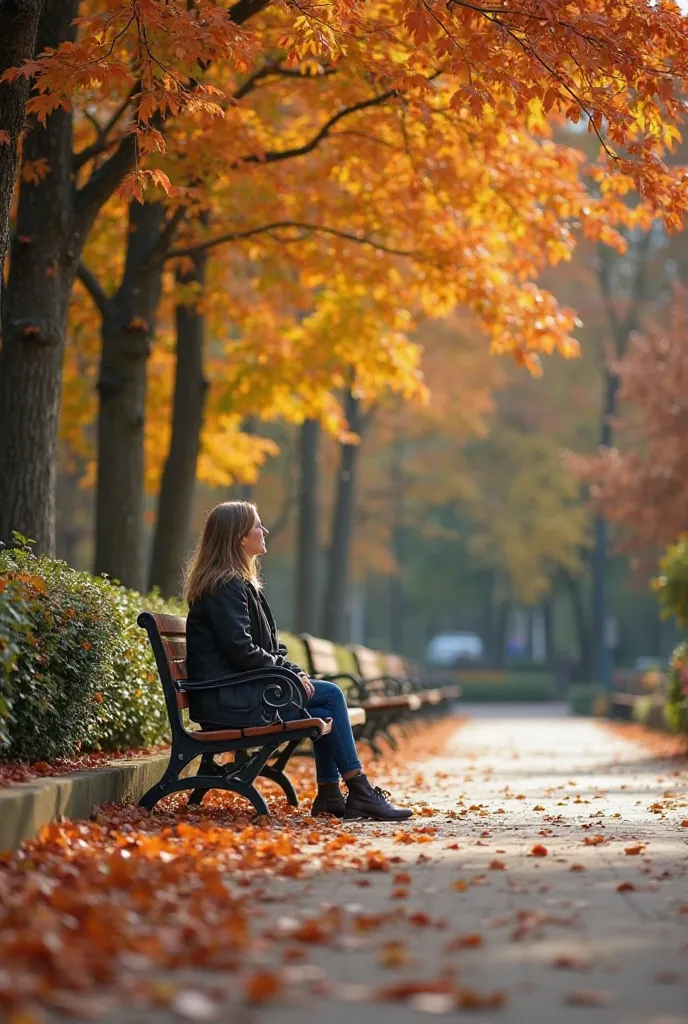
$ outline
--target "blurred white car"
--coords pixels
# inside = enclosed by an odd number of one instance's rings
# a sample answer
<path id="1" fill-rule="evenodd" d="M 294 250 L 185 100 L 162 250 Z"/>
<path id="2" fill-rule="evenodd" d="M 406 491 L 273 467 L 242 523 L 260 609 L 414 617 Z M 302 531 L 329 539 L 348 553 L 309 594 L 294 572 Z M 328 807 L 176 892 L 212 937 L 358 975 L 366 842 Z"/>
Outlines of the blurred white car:
<path id="1" fill-rule="evenodd" d="M 482 659 L 484 651 L 483 641 L 476 634 L 468 632 L 439 633 L 431 639 L 426 649 L 425 660 L 428 665 L 438 667 L 450 667 L 461 662 L 477 662 Z"/>

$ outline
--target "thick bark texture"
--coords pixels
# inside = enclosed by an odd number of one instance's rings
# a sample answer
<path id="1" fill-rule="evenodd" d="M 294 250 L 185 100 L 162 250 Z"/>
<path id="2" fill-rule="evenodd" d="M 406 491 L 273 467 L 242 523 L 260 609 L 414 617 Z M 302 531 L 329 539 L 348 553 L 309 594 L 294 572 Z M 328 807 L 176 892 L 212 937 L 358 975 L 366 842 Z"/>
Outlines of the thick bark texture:
<path id="1" fill-rule="evenodd" d="M 164 251 L 160 253 L 159 242 L 165 225 L 165 211 L 161 204 L 131 202 L 129 209 L 129 239 L 123 278 L 118 291 L 103 302 L 102 351 L 98 387 L 100 401 L 98 421 L 98 471 L 96 501 L 96 536 L 95 573 L 105 574 L 134 589 L 143 590 L 145 586 L 144 507 L 144 456 L 147 368 L 162 280 Z"/>
<path id="2" fill-rule="evenodd" d="M 337 642 L 346 642 L 346 601 L 348 590 L 348 575 L 351 541 L 353 533 L 358 457 L 360 444 L 342 444 L 330 548 L 328 556 L 327 577 L 323 624 L 323 636 Z M 360 436 L 363 428 L 363 419 L 359 402 L 350 391 L 346 399 L 346 412 L 349 429 Z"/>
<path id="3" fill-rule="evenodd" d="M 30 87 L 30 80 L 22 75 L 13 82 L 0 82 L 0 294 L 3 286 L 2 268 L 9 246 L 9 226 L 11 206 L 16 176 L 19 140 L 23 129 L 25 106 Z M 18 67 L 34 56 L 38 24 L 44 0 L 0 0 L 0 77 L 9 68 Z"/>
<path id="4" fill-rule="evenodd" d="M 205 402 L 208 385 L 204 375 L 205 316 L 194 302 L 188 305 L 178 305 L 176 309 L 177 354 L 171 440 L 162 478 L 151 564 L 150 587 L 157 586 L 166 597 L 180 593 L 183 563 L 186 555 L 192 516 L 194 492 Z M 207 256 L 204 252 L 193 257 L 193 267 L 186 272 L 178 270 L 177 279 L 180 285 L 197 284 L 200 295 L 204 291 Z"/>
<path id="5" fill-rule="evenodd" d="M 0 352 L 0 479 L 3 485 L 0 506 L 0 540 L 10 541 L 13 529 L 36 540 L 38 550 L 52 555 L 55 544 L 55 500 L 57 445 L 63 356 L 69 299 L 84 243 L 99 209 L 119 184 L 134 162 L 134 138 L 126 139 L 77 192 L 73 184 L 72 114 L 59 109 L 48 117 L 45 128 L 35 123 L 25 138 L 23 153 L 27 161 L 46 159 L 49 171 L 39 183 L 22 182 L 8 283 L 3 305 L 3 343 Z M 36 43 L 37 52 L 75 37 L 73 21 L 79 11 L 79 0 L 45 0 Z"/>
<path id="6" fill-rule="evenodd" d="M 318 454 L 320 425 L 317 420 L 307 419 L 300 430 L 299 464 L 298 528 L 295 601 L 296 613 L 296 632 L 317 632 L 317 568 L 319 544 L 318 535 Z"/>
<path id="7" fill-rule="evenodd" d="M 49 172 L 39 184 L 22 183 L 7 288 L 3 303 L 3 343 L 0 352 L 0 477 L 4 494 L 0 506 L 0 540 L 10 542 L 14 529 L 36 541 L 38 551 L 53 555 L 55 543 L 55 496 L 58 423 L 67 308 L 76 266 L 71 246 L 74 233 L 71 168 L 72 142 L 71 115 L 59 109 L 49 117 L 45 128 L 33 125 L 24 142 L 24 160 L 45 159 L 49 162 Z M 37 49 L 56 44 L 74 31 L 69 28 L 79 4 L 48 0 L 40 26 Z"/>

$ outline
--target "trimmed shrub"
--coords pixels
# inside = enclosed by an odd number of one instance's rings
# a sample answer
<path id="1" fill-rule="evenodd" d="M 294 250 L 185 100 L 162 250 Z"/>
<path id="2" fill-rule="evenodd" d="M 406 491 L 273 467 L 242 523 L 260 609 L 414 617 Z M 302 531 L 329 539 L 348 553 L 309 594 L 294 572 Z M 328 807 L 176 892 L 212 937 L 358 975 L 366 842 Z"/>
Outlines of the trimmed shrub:
<path id="1" fill-rule="evenodd" d="M 609 700 L 605 689 L 598 684 L 590 683 L 574 683 L 569 686 L 567 692 L 567 699 L 571 710 L 574 715 L 591 716 L 604 716 L 607 712 Z"/>
<path id="2" fill-rule="evenodd" d="M 0 552 L 0 729 L 3 754 L 16 758 L 53 760 L 86 749 L 126 749 L 153 745 L 165 739 L 168 727 L 162 692 L 147 635 L 136 626 L 137 615 L 144 607 L 150 610 L 180 612 L 180 607 L 155 595 L 146 598 L 102 578 L 75 571 L 65 563 L 33 555 L 28 549 Z"/>
<path id="3" fill-rule="evenodd" d="M 688 534 L 683 534 L 676 543 L 670 546 L 660 560 L 660 575 L 652 581 L 652 588 L 657 592 L 663 611 L 663 617 L 667 618 L 674 616 L 680 628 L 688 626 Z"/>
<path id="4" fill-rule="evenodd" d="M 536 677 L 525 677 L 504 682 L 473 681 L 460 677 L 460 683 L 462 690 L 461 700 L 471 702 L 548 702 L 555 698 L 555 688 L 553 680 L 544 676 Z"/>
<path id="5" fill-rule="evenodd" d="M 673 651 L 667 687 L 667 702 L 664 708 L 664 716 L 667 724 L 672 731 L 681 732 L 688 734 L 688 641 L 684 641 Z"/>

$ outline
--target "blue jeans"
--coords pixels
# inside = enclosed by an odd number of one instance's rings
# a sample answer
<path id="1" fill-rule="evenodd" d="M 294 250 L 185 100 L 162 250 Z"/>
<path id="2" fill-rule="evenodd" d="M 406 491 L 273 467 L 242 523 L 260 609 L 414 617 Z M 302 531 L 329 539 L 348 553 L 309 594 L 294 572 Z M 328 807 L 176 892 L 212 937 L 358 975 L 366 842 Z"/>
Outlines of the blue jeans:
<path id="1" fill-rule="evenodd" d="M 340 776 L 362 768 L 358 755 L 349 719 L 345 696 L 339 686 L 331 682 L 311 679 L 315 692 L 307 705 L 307 710 L 312 717 L 332 719 L 332 731 L 315 742 L 313 746 L 316 766 L 316 775 L 318 783 L 337 782 Z"/>

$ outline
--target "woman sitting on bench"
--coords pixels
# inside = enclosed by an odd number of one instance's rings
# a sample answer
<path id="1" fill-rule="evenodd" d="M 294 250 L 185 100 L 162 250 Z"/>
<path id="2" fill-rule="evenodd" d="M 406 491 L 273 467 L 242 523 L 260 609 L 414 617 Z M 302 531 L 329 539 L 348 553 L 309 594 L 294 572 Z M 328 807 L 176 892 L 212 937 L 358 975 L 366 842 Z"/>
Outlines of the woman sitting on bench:
<path id="1" fill-rule="evenodd" d="M 208 680 L 272 666 L 281 666 L 297 673 L 307 697 L 306 708 L 312 717 L 333 719 L 332 731 L 314 742 L 318 792 L 312 807 L 312 815 L 332 814 L 339 818 L 399 821 L 412 817 L 412 809 L 393 806 L 382 789 L 372 786 L 363 771 L 357 752 L 343 692 L 335 683 L 309 678 L 302 668 L 286 659 L 286 648 L 278 642 L 274 617 L 262 592 L 256 559 L 266 552 L 265 537 L 268 531 L 262 525 L 255 505 L 240 500 L 220 503 L 209 513 L 195 553 L 188 568 L 185 593 L 189 608 L 187 623 L 187 667 L 190 680 Z M 349 790 L 346 798 L 340 787 L 340 776 Z"/>

